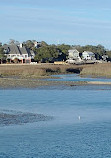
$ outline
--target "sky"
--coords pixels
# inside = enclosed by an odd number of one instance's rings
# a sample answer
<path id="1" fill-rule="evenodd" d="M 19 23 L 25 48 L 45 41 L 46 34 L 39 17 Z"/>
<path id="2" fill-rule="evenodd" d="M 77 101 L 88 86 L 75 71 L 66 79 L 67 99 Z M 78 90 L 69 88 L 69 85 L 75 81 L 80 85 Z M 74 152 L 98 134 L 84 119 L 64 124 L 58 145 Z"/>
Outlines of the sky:
<path id="1" fill-rule="evenodd" d="M 111 0 L 0 0 L 0 42 L 4 43 L 8 43 L 10 39 L 14 39 L 21 42 L 28 40 L 32 40 L 43 41 L 47 42 L 49 44 L 60 44 L 65 43 L 63 44 L 78 45 L 96 45 L 100 44 L 104 46 L 108 49 L 111 49 Z"/>

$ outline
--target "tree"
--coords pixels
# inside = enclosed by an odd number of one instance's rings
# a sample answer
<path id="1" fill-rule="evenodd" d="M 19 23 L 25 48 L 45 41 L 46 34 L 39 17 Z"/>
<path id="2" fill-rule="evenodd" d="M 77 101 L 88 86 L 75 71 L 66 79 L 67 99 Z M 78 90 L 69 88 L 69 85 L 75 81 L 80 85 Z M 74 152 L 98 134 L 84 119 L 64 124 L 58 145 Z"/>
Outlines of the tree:
<path id="1" fill-rule="evenodd" d="M 28 48 L 31 49 L 33 49 L 34 45 L 34 42 L 30 40 L 26 40 L 28 41 L 23 42 L 23 45 Z"/>
<path id="2" fill-rule="evenodd" d="M 111 50 L 107 50 L 106 53 L 107 56 L 108 54 L 108 59 L 106 60 L 111 61 Z"/>
<path id="3" fill-rule="evenodd" d="M 4 53 L 4 50 L 2 46 L 0 46 L 0 61 L 2 64 L 2 61 L 6 59 L 6 57 Z"/>
<path id="4" fill-rule="evenodd" d="M 34 59 L 37 61 L 44 62 L 53 62 L 54 60 L 54 59 L 58 58 L 59 53 L 57 48 L 54 46 L 50 46 L 52 45 L 48 46 L 45 46 L 37 49 L 37 52 Z"/>
<path id="5" fill-rule="evenodd" d="M 0 47 L 2 47 L 2 42 L 0 42 Z"/>
<path id="6" fill-rule="evenodd" d="M 58 45 L 57 47 L 60 51 L 61 52 L 67 55 L 68 55 L 68 50 L 72 47 L 70 45 L 60 44 L 62 45 Z"/>
<path id="7" fill-rule="evenodd" d="M 60 44 L 62 45 L 58 45 L 57 47 L 59 51 L 59 58 L 61 58 L 61 60 L 66 60 L 68 56 L 68 50 L 72 48 L 71 47 L 70 45 Z"/>
<path id="8" fill-rule="evenodd" d="M 41 41 L 41 47 L 44 47 L 49 45 L 44 41 Z"/>

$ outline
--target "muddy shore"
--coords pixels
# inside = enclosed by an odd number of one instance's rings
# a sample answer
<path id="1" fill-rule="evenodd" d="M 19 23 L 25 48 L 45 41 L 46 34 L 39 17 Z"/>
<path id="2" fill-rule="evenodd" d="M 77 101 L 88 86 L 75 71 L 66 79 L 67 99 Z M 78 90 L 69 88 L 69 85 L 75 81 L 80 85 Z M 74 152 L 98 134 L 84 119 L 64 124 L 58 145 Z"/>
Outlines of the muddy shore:
<path id="1" fill-rule="evenodd" d="M 50 81 L 39 79 L 35 79 L 31 78 L 25 79 L 19 78 L 21 79 L 13 78 L 0 78 L 0 88 L 3 89 L 8 89 L 12 88 L 10 89 L 17 88 L 35 88 L 43 86 L 57 86 L 55 85 L 59 86 L 58 85 L 66 86 L 70 86 L 85 85 L 111 85 L 111 82 L 91 81 Z"/>
<path id="2" fill-rule="evenodd" d="M 72 81 L 49 81 L 38 79 L 34 79 L 32 78 L 28 79 L 24 79 L 20 78 L 22 79 L 8 78 L 0 78 L 0 87 L 1 89 L 14 88 L 36 88 L 42 86 L 48 86 L 63 85 L 68 86 L 72 85 L 70 86 L 75 85 L 80 85 L 87 84 L 87 82 L 82 81 L 78 82 L 80 81 L 76 82 Z"/>

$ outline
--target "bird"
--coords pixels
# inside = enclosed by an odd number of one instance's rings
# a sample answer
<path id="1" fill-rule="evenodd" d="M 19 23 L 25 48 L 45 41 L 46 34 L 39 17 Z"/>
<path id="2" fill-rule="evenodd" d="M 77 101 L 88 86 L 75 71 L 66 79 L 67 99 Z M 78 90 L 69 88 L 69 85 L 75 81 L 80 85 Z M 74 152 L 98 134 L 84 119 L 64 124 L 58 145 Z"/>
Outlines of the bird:
<path id="1" fill-rule="evenodd" d="M 79 115 L 78 117 L 79 121 L 81 118 Z"/>

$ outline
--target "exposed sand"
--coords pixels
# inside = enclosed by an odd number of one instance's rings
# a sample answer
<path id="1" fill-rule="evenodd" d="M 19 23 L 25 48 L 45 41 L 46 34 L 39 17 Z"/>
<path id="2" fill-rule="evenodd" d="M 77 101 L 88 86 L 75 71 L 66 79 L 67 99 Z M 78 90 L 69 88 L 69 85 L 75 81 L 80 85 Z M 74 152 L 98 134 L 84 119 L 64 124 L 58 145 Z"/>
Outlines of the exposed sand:
<path id="1" fill-rule="evenodd" d="M 89 81 L 85 84 L 89 84 L 102 85 L 111 85 L 111 82 L 107 82 L 99 81 Z"/>

